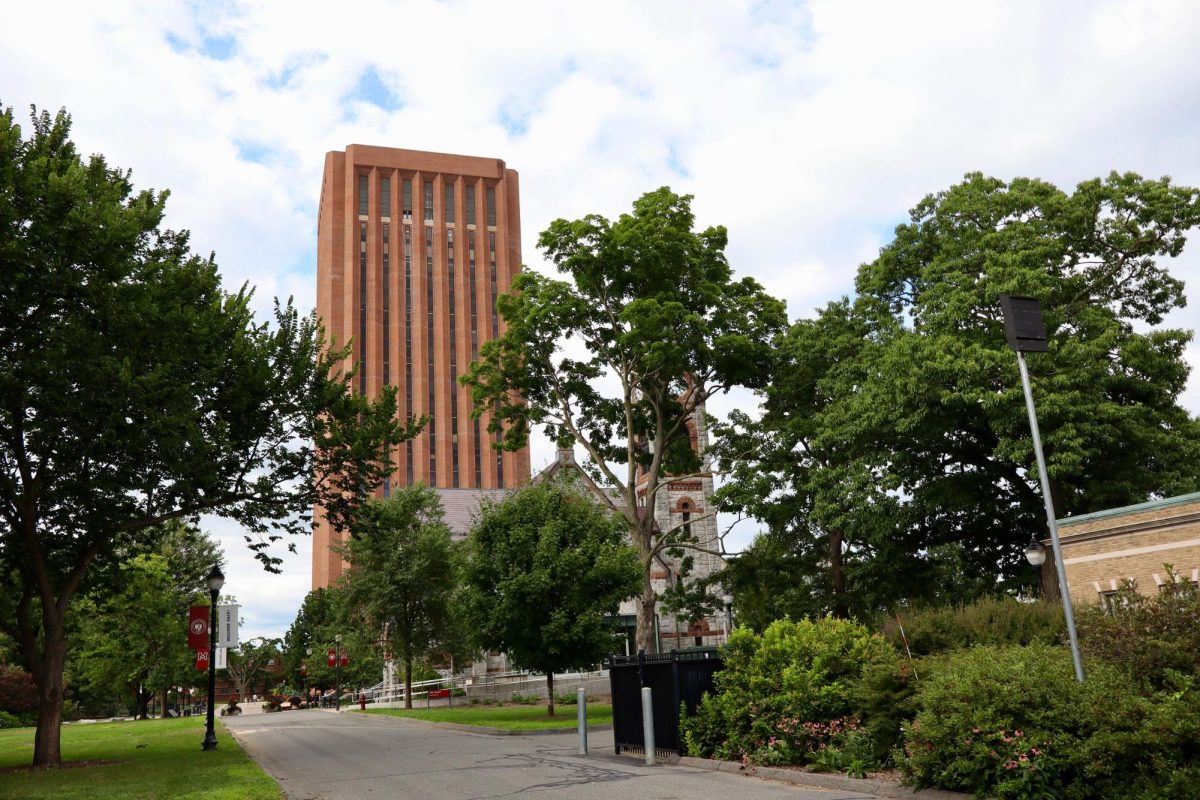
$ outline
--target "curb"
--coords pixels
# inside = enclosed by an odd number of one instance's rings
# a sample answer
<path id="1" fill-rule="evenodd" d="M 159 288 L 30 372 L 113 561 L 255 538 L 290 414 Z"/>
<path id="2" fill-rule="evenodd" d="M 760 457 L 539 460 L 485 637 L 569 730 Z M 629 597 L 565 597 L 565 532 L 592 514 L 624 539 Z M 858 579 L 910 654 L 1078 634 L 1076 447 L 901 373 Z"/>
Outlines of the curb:
<path id="1" fill-rule="evenodd" d="M 970 800 L 970 795 L 937 789 L 916 790 L 887 781 L 869 778 L 859 779 L 834 774 L 805 772 L 780 768 L 744 765 L 734 762 L 682 756 L 678 760 L 678 765 L 695 769 L 725 772 L 789 783 L 820 788 L 862 792 L 893 800 L 916 798 L 920 800 Z"/>
<path id="2" fill-rule="evenodd" d="M 385 714 L 368 714 L 366 718 L 373 718 L 384 719 L 424 727 L 495 736 L 532 736 L 573 734 L 577 732 L 577 727 L 549 729 L 508 729 L 443 722 L 431 721 Z M 587 725 L 588 732 L 600 732 L 612 730 L 613 725 L 609 724 Z"/>

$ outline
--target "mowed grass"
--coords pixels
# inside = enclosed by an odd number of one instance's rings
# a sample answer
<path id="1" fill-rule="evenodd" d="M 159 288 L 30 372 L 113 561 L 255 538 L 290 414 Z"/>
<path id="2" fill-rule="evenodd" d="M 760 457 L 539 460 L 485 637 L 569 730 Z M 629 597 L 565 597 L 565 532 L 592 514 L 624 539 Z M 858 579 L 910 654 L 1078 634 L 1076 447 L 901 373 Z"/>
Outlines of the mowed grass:
<path id="1" fill-rule="evenodd" d="M 0 729 L 0 798 L 49 799 L 87 798 L 93 800 L 112 798 L 203 798 L 207 800 L 279 800 L 283 795 L 276 782 L 251 760 L 222 726 L 217 728 L 218 748 L 214 751 L 201 751 L 205 725 L 203 716 L 176 719 L 64 725 L 62 729 L 63 769 L 39 771 L 8 768 L 28 766 L 32 761 L 34 728 Z M 68 761 L 115 761 L 120 763 L 91 766 L 70 767 Z"/>
<path id="2" fill-rule="evenodd" d="M 555 717 L 548 716 L 546 705 L 512 705 L 508 706 L 466 705 L 460 707 L 398 709 L 368 708 L 364 713 L 404 717 L 428 721 L 449 723 L 514 730 L 574 729 L 577 725 L 577 705 L 556 705 Z M 588 703 L 587 719 L 588 725 L 612 724 L 612 708 L 609 704 Z"/>

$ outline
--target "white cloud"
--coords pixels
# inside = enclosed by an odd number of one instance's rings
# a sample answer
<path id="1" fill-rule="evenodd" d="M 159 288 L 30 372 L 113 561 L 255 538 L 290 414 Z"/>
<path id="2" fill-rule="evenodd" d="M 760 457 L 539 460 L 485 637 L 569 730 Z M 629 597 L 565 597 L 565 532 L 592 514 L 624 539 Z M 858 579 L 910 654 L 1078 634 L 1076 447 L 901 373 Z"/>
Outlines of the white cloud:
<path id="1" fill-rule="evenodd" d="M 793 314 L 805 313 L 851 288 L 855 266 L 871 258 L 914 202 L 977 169 L 1003 178 L 1034 174 L 1066 187 L 1116 168 L 1200 184 L 1200 94 L 1195 89 L 1200 8 L 1189 2 L 834 2 L 495 3 L 485 2 L 363 2 L 335 9 L 319 2 L 132 2 L 16 5 L 7 9 L 0 33 L 0 66 L 7 105 L 65 106 L 74 114 L 76 142 L 132 170 L 139 186 L 170 187 L 169 224 L 192 229 L 195 249 L 215 252 L 229 286 L 251 281 L 263 312 L 276 294 L 294 293 L 304 308 L 314 304 L 315 212 L 324 152 L 358 142 L 501 157 L 521 173 L 524 258 L 533 269 L 546 269 L 533 243 L 551 218 L 595 212 L 617 216 L 642 192 L 663 184 L 695 194 L 699 223 L 729 227 L 731 263 L 787 299 Z M 264 613 L 291 617 L 307 587 L 309 556 L 289 557 L 284 578 L 240 573 Z M 354 94 L 371 68 L 393 98 L 384 109 Z M 1184 279 L 1200 278 L 1200 257 L 1190 252 L 1171 266 Z M 1196 328 L 1194 309 L 1173 314 L 1171 324 Z M 1200 390 L 1194 380 L 1184 400 L 1200 410 Z M 548 444 L 537 445 L 534 466 L 553 455 Z M 253 618 L 251 594 L 232 585 Z"/>

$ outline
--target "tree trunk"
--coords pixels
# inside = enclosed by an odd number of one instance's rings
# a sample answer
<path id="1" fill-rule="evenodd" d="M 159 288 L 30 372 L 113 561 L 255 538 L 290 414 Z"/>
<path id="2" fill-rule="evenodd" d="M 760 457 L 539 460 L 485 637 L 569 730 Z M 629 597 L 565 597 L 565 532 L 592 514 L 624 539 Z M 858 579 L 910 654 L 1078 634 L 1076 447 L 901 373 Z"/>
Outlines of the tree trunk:
<path id="1" fill-rule="evenodd" d="M 554 694 L 554 678 L 553 671 L 547 671 L 548 708 L 548 712 L 549 716 L 553 717 L 555 713 L 555 708 L 554 703 L 555 699 Z"/>
<path id="2" fill-rule="evenodd" d="M 405 658 L 405 709 L 412 709 L 412 658 L 409 656 Z"/>
<path id="3" fill-rule="evenodd" d="M 834 617 L 844 619 L 849 618 L 849 607 L 846 596 L 846 585 L 843 555 L 843 534 L 839 531 L 830 531 L 829 535 L 830 553 L 830 566 L 833 596 L 832 611 Z"/>
<path id="4" fill-rule="evenodd" d="M 66 647 L 63 624 L 63 615 L 54 604 L 44 604 L 42 611 L 44 638 L 42 653 L 33 672 L 38 695 L 38 715 L 34 747 L 33 768 L 58 767 L 61 763 L 61 743 L 60 739 L 64 693 L 63 681 Z"/>
<path id="5" fill-rule="evenodd" d="M 657 653 L 657 643 L 654 635 L 656 602 L 656 596 L 651 579 L 649 566 L 647 566 L 643 578 L 643 591 L 636 601 L 637 625 L 636 636 L 637 648 L 649 654 Z"/>
<path id="6" fill-rule="evenodd" d="M 166 718 L 168 707 L 168 689 L 162 689 L 159 694 L 159 702 L 161 711 L 159 715 L 163 718 Z"/>

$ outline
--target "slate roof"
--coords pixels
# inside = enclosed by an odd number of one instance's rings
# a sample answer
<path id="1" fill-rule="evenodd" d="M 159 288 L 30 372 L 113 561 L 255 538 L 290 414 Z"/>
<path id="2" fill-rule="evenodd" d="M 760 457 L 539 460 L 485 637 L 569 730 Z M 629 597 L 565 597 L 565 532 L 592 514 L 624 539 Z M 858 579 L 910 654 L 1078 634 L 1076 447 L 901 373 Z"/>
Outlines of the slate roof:
<path id="1" fill-rule="evenodd" d="M 464 489 L 442 488 L 437 490 L 445 513 L 444 519 L 455 539 L 464 538 L 477 518 L 481 501 L 486 498 L 498 501 L 505 497 L 507 490 L 499 489 Z"/>

